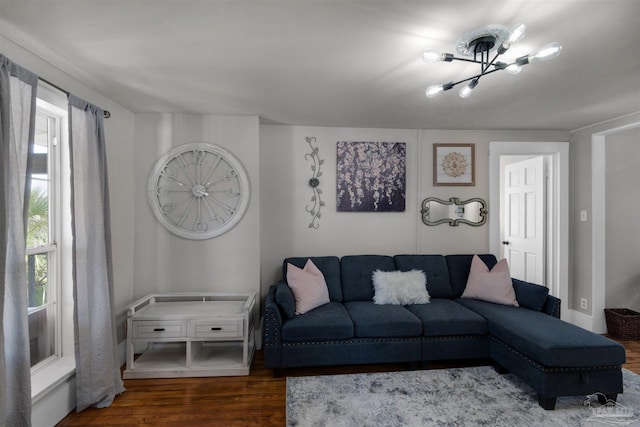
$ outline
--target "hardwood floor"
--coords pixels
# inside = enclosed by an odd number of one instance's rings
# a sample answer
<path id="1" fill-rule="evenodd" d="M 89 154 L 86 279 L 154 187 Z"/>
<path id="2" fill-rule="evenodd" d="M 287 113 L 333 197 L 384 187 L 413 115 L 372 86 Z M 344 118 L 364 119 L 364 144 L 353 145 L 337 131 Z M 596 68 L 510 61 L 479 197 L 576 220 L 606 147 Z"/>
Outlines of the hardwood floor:
<path id="1" fill-rule="evenodd" d="M 626 352 L 626 362 L 623 367 L 635 373 L 640 374 L 640 341 L 631 341 L 615 340 L 624 345 Z"/>
<path id="2" fill-rule="evenodd" d="M 117 397 L 108 409 L 89 409 L 79 414 L 73 413 L 58 423 L 57 427 L 82 426 L 191 426 L 285 426 L 285 378 L 272 378 L 272 370 L 263 368 L 263 353 L 258 351 L 254 359 L 250 375 L 241 377 L 188 378 L 174 379 L 145 379 L 125 380 L 126 392 Z M 295 369 L 287 370 L 287 376 L 353 373 L 398 370 L 408 370 L 408 365 L 378 365 Z M 624 345 L 627 353 L 627 362 L 624 367 L 640 375 L 640 341 L 619 341 Z M 469 362 L 433 364 L 434 368 L 469 366 Z"/>

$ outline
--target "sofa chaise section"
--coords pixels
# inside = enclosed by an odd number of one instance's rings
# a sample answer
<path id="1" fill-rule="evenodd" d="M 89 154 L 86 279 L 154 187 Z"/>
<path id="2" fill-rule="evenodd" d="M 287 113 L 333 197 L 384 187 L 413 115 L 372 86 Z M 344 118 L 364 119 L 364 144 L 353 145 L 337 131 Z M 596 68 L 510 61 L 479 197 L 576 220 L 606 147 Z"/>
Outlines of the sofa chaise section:
<path id="1" fill-rule="evenodd" d="M 546 288 L 517 280 L 513 280 L 520 307 L 509 306 L 471 299 L 460 298 L 455 301 L 478 314 L 486 320 L 490 337 L 490 357 L 501 368 L 512 372 L 536 390 L 540 405 L 546 409 L 554 409 L 557 397 L 599 392 L 614 400 L 617 394 L 623 392 L 621 366 L 625 361 L 625 347 L 614 341 L 559 319 L 559 299 L 546 295 Z M 467 255 L 446 256 L 449 267 L 459 272 L 469 271 L 472 255 Z M 461 274 L 453 279 L 452 287 L 463 289 L 467 278 Z M 491 267 L 498 262 L 493 255 L 485 255 L 484 262 Z"/>
<path id="2" fill-rule="evenodd" d="M 625 361 L 624 348 L 616 342 L 545 314 L 528 309 L 499 305 L 482 301 L 459 299 L 461 304 L 483 316 L 487 321 L 491 337 L 490 348 L 491 357 L 498 365 L 515 374 L 537 391 L 539 404 L 546 409 L 553 409 L 558 396 L 583 395 L 599 392 L 614 400 L 617 394 L 623 392 L 621 366 Z"/>

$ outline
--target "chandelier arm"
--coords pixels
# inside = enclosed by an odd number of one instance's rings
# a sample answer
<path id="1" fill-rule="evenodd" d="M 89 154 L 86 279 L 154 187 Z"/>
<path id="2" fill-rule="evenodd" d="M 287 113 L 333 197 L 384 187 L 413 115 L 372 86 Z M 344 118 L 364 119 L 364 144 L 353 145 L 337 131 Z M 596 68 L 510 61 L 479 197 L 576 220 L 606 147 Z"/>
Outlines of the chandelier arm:
<path id="1" fill-rule="evenodd" d="M 481 56 L 482 60 L 481 69 L 481 73 L 484 73 L 488 67 L 489 55 L 489 51 L 482 51 Z"/>
<path id="2" fill-rule="evenodd" d="M 483 74 L 486 74 L 486 70 L 495 63 L 496 59 L 502 54 L 498 52 L 491 61 L 487 63 L 486 67 L 483 68 Z M 487 54 L 488 56 L 488 53 Z"/>
<path id="3" fill-rule="evenodd" d="M 468 58 L 458 57 L 453 56 L 451 59 L 461 61 L 474 63 L 481 64 L 481 61 L 476 60 Z"/>
<path id="4" fill-rule="evenodd" d="M 452 56 L 451 60 L 454 60 L 461 61 L 479 64 L 484 65 L 483 61 L 480 61 L 472 59 Z M 483 69 L 487 69 L 494 64 L 499 55 L 498 53 L 493 59 L 492 61 L 488 63 L 486 67 L 483 66 Z"/>
<path id="5" fill-rule="evenodd" d="M 451 87 L 449 88 L 452 88 L 457 85 L 477 78 L 478 79 L 482 77 L 483 76 L 493 73 L 497 71 L 501 71 L 502 69 L 497 68 L 486 72 L 477 74 L 459 81 L 451 83 Z"/>

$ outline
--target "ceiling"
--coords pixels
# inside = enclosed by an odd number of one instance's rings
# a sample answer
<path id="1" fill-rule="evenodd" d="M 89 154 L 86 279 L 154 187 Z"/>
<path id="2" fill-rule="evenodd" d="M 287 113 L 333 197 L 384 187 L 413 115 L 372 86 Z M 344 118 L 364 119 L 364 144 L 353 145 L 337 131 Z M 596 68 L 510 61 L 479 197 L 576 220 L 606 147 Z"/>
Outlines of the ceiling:
<path id="1" fill-rule="evenodd" d="M 378 0 L 153 0 L 0 0 L 0 33 L 100 93 L 134 112 L 166 112 L 257 115 L 266 123 L 325 126 L 454 129 L 542 129 L 571 130 L 640 110 L 640 0 L 539 0 L 535 1 L 435 0 L 408 1 Z M 422 61 L 420 53 L 428 47 L 451 52 L 455 41 L 465 33 L 492 23 L 509 26 L 523 21 L 529 33 L 506 54 L 510 60 L 557 40 L 564 46 L 559 59 L 527 65 L 518 76 L 500 72 L 484 77 L 470 98 L 459 99 L 456 88 L 430 100 L 424 96 L 426 87 L 464 78 L 477 72 L 478 65 L 458 62 L 428 64 Z"/>

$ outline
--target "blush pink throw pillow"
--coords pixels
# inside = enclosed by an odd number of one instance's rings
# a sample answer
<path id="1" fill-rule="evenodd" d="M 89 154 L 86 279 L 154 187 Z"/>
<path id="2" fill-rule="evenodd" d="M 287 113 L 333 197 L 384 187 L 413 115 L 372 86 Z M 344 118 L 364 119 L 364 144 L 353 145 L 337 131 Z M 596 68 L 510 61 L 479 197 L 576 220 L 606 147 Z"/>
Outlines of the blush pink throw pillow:
<path id="1" fill-rule="evenodd" d="M 462 298 L 476 299 L 499 304 L 515 306 L 519 306 L 517 301 L 506 258 L 501 260 L 490 270 L 486 265 L 478 256 L 474 255 L 467 283 Z"/>
<path id="2" fill-rule="evenodd" d="M 322 273 L 309 258 L 302 270 L 289 262 L 287 266 L 287 282 L 291 289 L 294 295 L 296 305 L 295 314 L 303 314 L 320 306 L 330 302 L 327 285 Z"/>

